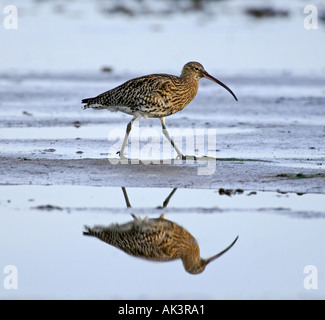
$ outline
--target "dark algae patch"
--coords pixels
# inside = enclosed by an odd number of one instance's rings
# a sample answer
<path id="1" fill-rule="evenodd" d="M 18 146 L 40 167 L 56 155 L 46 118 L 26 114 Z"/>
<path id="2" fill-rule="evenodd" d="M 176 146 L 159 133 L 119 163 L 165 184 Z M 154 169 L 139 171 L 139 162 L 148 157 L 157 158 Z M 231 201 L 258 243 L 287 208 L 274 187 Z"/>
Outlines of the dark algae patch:
<path id="1" fill-rule="evenodd" d="M 34 208 L 36 209 L 46 211 L 50 211 L 57 210 L 61 211 L 64 209 L 62 208 L 61 207 L 48 204 L 49 205 L 40 205 Z"/>
<path id="2" fill-rule="evenodd" d="M 290 179 L 301 179 L 318 178 L 325 178 L 325 173 L 306 174 L 302 173 L 295 173 L 297 174 L 291 173 L 284 173 L 276 175 L 276 177 L 280 177 Z"/>
<path id="3" fill-rule="evenodd" d="M 218 158 L 206 156 L 201 156 L 203 157 L 195 157 L 195 160 L 208 160 L 221 161 L 238 162 L 248 161 L 249 162 L 273 162 L 269 160 L 258 159 L 242 158 Z"/>

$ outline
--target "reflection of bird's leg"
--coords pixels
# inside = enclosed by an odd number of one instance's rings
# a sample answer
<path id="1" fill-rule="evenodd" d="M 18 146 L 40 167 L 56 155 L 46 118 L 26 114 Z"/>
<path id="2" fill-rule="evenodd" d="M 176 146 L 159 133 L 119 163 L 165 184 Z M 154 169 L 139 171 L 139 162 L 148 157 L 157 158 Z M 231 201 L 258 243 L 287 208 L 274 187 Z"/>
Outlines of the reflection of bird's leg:
<path id="1" fill-rule="evenodd" d="M 131 205 L 129 201 L 128 194 L 127 196 L 126 188 L 124 187 L 122 187 L 123 194 L 125 199 L 126 205 L 127 207 L 131 207 Z"/>
<path id="2" fill-rule="evenodd" d="M 176 192 L 177 188 L 173 188 L 173 190 L 171 192 L 164 201 L 163 204 L 164 205 L 160 208 L 166 208 L 170 200 L 174 194 Z M 126 204 L 127 207 L 130 208 L 131 208 L 131 206 L 126 189 L 125 187 L 121 187 L 123 192 L 124 197 Z M 163 214 L 159 217 L 165 218 L 165 214 Z M 132 216 L 134 217 L 133 213 Z"/>
<path id="3" fill-rule="evenodd" d="M 127 207 L 130 208 L 131 208 L 131 205 L 128 197 L 127 192 L 125 187 L 122 187 L 122 189 L 124 197 L 126 204 Z M 135 214 L 131 213 L 131 215 L 135 221 L 138 220 L 138 221 L 142 219 L 138 216 L 138 218 Z M 145 219 L 146 223 L 148 221 L 148 217 L 146 217 Z"/>
<path id="4" fill-rule="evenodd" d="M 166 208 L 170 200 L 175 192 L 176 192 L 177 188 L 174 188 L 170 194 L 168 196 L 163 203 L 163 208 Z"/>
<path id="5" fill-rule="evenodd" d="M 126 204 L 127 208 L 131 208 L 131 206 L 128 196 L 127 192 L 125 187 L 121 187 L 123 192 L 124 197 Z M 135 216 L 132 212 L 131 215 L 132 216 L 134 220 L 139 220 L 140 218 Z"/>

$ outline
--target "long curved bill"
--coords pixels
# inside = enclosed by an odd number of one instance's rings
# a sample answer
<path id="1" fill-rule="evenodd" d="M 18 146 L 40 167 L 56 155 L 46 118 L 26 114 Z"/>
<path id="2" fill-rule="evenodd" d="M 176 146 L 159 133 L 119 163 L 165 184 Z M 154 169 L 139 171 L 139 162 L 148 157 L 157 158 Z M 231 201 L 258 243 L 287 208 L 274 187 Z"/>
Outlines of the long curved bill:
<path id="1" fill-rule="evenodd" d="M 218 258 L 229 250 L 236 242 L 238 238 L 238 235 L 233 242 L 226 248 L 222 251 L 216 255 L 209 258 L 205 260 L 206 264 L 207 264 L 212 261 Z"/>
<path id="2" fill-rule="evenodd" d="M 224 88 L 229 92 L 230 92 L 236 101 L 238 101 L 237 97 L 235 95 L 230 88 L 220 81 L 207 73 L 208 72 L 204 72 L 203 75 L 206 78 L 214 82 L 215 82 Z"/>

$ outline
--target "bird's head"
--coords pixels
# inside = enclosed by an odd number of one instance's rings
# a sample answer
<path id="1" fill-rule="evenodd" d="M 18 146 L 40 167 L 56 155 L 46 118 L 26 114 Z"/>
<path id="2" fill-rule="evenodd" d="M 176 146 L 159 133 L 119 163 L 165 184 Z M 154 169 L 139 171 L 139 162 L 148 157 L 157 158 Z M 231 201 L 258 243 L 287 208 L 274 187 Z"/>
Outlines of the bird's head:
<path id="1" fill-rule="evenodd" d="M 238 238 L 238 235 L 233 242 L 226 248 L 222 251 L 215 255 L 207 259 L 205 259 L 199 258 L 196 263 L 187 263 L 187 261 L 185 260 L 183 260 L 184 267 L 186 270 L 188 272 L 192 274 L 197 274 L 202 273 L 207 265 L 208 264 L 218 258 L 230 249 L 236 242 Z"/>
<path id="2" fill-rule="evenodd" d="M 238 101 L 237 97 L 235 95 L 229 87 L 228 87 L 223 83 L 209 74 L 200 63 L 196 62 L 187 62 L 189 63 L 185 64 L 182 70 L 181 77 L 188 77 L 188 76 L 197 80 L 198 80 L 204 77 L 205 78 L 210 80 L 218 84 L 223 87 L 229 92 L 230 92 L 235 99 L 237 101 Z"/>

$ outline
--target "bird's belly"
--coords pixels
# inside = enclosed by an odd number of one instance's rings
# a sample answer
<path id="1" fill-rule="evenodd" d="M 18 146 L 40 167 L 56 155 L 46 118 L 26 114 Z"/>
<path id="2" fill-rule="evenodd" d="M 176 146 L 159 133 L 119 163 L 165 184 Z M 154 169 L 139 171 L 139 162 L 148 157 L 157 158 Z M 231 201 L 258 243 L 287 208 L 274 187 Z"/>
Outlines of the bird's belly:
<path id="1" fill-rule="evenodd" d="M 159 103 L 155 104 L 151 104 L 131 105 L 113 105 L 107 106 L 101 105 L 91 106 L 92 108 L 97 109 L 106 109 L 112 112 L 122 112 L 131 115 L 140 115 L 146 118 L 159 118 L 168 116 L 180 111 L 184 107 L 178 108 L 173 108 L 173 106 L 169 104 L 163 103 Z"/>
<path id="2" fill-rule="evenodd" d="M 108 107 L 109 111 L 115 112 L 119 111 L 130 115 L 140 115 L 146 118 L 148 117 L 151 118 L 159 118 L 168 116 L 172 114 L 173 113 L 171 109 L 162 105 L 142 105 L 140 106 L 118 106 Z"/>
<path id="3" fill-rule="evenodd" d="M 186 105 L 179 107 L 181 106 L 176 107 L 171 104 L 167 103 L 163 103 L 155 105 L 143 106 L 140 110 L 139 108 L 139 113 L 146 117 L 155 118 L 157 118 L 166 117 L 175 113 L 183 109 Z"/>
<path id="4" fill-rule="evenodd" d="M 134 115 L 136 113 L 136 109 L 135 107 L 123 106 L 108 106 L 105 108 L 112 112 L 122 112 L 130 115 Z"/>

